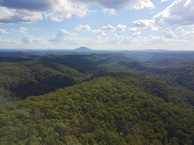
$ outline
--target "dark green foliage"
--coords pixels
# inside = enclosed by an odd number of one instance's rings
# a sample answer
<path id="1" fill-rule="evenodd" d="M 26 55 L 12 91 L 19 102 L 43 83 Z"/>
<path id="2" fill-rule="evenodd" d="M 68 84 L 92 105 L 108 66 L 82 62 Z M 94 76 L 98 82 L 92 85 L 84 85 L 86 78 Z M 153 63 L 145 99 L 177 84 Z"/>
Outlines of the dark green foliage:
<path id="1" fill-rule="evenodd" d="M 147 65 L 141 61 L 131 61 L 130 57 L 127 61 L 127 55 L 115 54 L 92 54 L 90 55 L 41 56 L 33 56 L 32 60 L 26 61 L 2 62 L 0 64 L 0 144 L 5 145 L 16 145 L 20 144 L 33 145 L 61 145 L 65 144 L 70 145 L 165 145 L 194 145 L 194 84 L 194 67 L 190 64 L 178 64 L 175 66 L 159 68 Z M 146 52 L 144 58 L 148 57 Z M 135 55 L 135 52 L 130 55 Z"/>
<path id="2" fill-rule="evenodd" d="M 50 62 L 38 61 L 32 61 L 28 62 L 23 62 L 19 63 L 13 62 L 0 63 L 1 68 L 0 73 L 0 81 L 2 90 L 1 94 L 7 96 L 7 95 L 14 96 L 20 98 L 26 98 L 27 96 L 38 95 L 39 95 L 53 91 L 56 89 L 64 87 L 70 86 L 83 81 L 89 78 L 89 74 L 83 74 L 77 71 L 66 66 Z M 4 93 L 3 88 L 4 90 L 5 88 L 8 93 L 8 94 Z"/>
<path id="3" fill-rule="evenodd" d="M 7 134 L 13 134 L 17 133 L 16 139 L 13 138 L 11 143 L 19 144 L 19 142 L 23 143 L 27 142 L 31 143 L 36 142 L 39 144 L 45 144 L 49 143 L 56 144 L 67 144 L 70 142 L 80 144 L 145 144 L 173 144 L 173 142 L 177 142 L 179 144 L 192 144 L 192 137 L 194 134 L 194 114 L 192 111 L 191 107 L 184 108 L 176 106 L 171 103 L 165 103 L 162 99 L 155 97 L 151 94 L 145 92 L 141 89 L 132 84 L 128 85 L 134 78 L 128 78 L 128 84 L 112 77 L 101 77 L 93 80 L 89 82 L 65 89 L 62 89 L 46 95 L 37 97 L 30 97 L 23 101 L 18 102 L 16 106 L 9 106 L 14 104 L 9 104 L 1 110 L 1 125 L 3 126 L 1 129 L 1 139 L 3 140 Z M 2 117 L 6 115 L 8 117 Z"/>

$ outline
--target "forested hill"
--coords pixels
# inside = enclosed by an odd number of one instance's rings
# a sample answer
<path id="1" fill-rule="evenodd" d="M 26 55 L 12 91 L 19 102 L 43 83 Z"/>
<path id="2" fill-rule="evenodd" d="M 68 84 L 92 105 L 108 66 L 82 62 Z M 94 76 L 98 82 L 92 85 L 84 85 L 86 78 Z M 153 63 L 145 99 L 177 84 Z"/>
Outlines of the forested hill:
<path id="1" fill-rule="evenodd" d="M 36 144 L 111 144 L 120 145 L 129 144 L 173 144 L 193 144 L 194 126 L 194 114 L 192 110 L 192 107 L 175 105 L 174 103 L 166 102 L 161 98 L 154 96 L 154 94 L 146 92 L 143 88 L 137 87 L 135 83 L 139 83 L 139 81 L 130 76 L 127 80 L 122 80 L 109 76 L 94 79 L 88 82 L 47 94 L 42 96 L 30 97 L 23 101 L 20 101 L 16 104 L 8 103 L 4 106 L 1 107 L 1 125 L 3 126 L 1 129 L 1 144 L 29 144 L 27 143 Z"/>
<path id="2" fill-rule="evenodd" d="M 20 53 L 15 56 L 3 56 L 0 63 L 0 140 L 0 144 L 5 145 L 16 145 L 20 144 L 33 145 L 46 145 L 50 144 L 57 145 L 74 145 L 78 144 L 83 145 L 158 145 L 194 145 L 194 140 L 194 68 L 192 59 L 186 60 L 176 55 L 178 61 L 169 65 L 165 65 L 165 61 L 162 65 L 157 64 L 154 56 L 155 52 L 150 52 L 142 53 L 143 59 L 138 59 L 134 57 L 137 52 L 128 53 L 124 52 L 105 53 L 93 54 L 43 55 L 31 55 Z M 160 62 L 164 61 L 163 56 Z"/>

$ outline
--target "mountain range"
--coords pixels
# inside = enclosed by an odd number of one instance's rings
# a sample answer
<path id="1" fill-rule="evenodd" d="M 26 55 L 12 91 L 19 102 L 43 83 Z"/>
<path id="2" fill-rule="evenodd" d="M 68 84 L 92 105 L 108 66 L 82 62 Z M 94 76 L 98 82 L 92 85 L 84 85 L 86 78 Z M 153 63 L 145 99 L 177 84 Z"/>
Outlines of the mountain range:
<path id="1" fill-rule="evenodd" d="M 83 47 L 74 50 L 70 53 L 66 51 L 51 53 L 53 51 L 33 51 L 34 53 L 22 50 L 9 52 L 0 52 L 0 127 L 0 144 L 4 145 L 13 144 L 23 144 L 42 145 L 52 144 L 61 145 L 65 144 L 69 145 L 73 144 L 104 145 L 144 145 L 190 145 L 194 144 L 194 56 L 194 52 L 162 51 L 100 51 L 100 52 Z"/>

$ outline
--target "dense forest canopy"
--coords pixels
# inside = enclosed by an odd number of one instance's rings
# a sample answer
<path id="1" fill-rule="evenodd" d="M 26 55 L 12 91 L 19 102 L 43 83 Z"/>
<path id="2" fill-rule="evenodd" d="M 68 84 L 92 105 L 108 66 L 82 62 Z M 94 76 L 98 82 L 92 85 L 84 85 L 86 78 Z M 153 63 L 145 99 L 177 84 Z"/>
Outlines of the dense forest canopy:
<path id="1" fill-rule="evenodd" d="M 59 51 L 22 51 L 0 52 L 0 144 L 5 145 L 46 145 L 50 144 L 57 145 L 82 145 L 169 145 L 194 145 L 194 52 L 160 51 L 119 51 L 113 52 L 93 51 L 89 49 L 83 49 L 84 51 L 78 50 L 57 52 Z"/>

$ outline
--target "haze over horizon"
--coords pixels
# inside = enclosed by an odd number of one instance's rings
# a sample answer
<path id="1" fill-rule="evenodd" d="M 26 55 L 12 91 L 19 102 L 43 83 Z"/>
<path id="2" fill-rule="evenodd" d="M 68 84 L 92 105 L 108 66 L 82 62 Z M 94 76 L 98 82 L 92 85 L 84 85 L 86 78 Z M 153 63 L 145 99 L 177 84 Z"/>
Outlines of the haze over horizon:
<path id="1" fill-rule="evenodd" d="M 32 49 L 42 49 L 46 48 L 55 49 L 71 49 L 83 46 L 94 49 L 117 50 L 136 50 L 159 49 L 182 50 L 194 50 L 194 1 L 190 0 L 123 0 L 121 1 L 113 0 L 40 0 L 42 1 L 35 0 L 0 0 L 0 44 L 1 44 L 0 48 L 9 48 L 14 49 L 19 48 Z"/>

